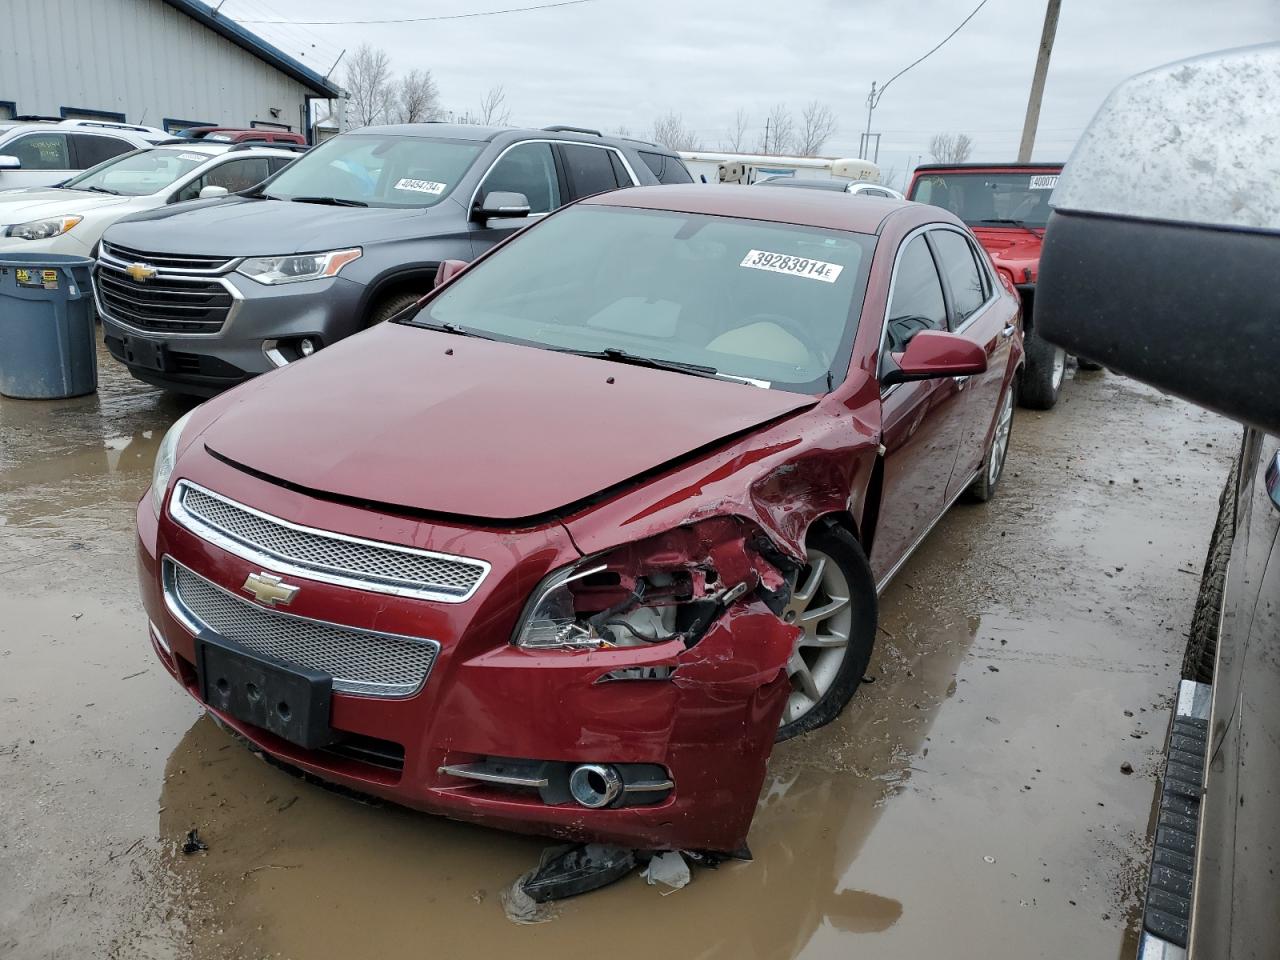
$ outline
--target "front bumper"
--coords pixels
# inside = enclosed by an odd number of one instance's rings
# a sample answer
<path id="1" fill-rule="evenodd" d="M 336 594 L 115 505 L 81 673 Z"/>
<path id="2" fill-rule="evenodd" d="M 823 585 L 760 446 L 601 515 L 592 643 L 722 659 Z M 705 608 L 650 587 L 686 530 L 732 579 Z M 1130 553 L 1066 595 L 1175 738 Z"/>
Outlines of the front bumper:
<path id="1" fill-rule="evenodd" d="M 260 284 L 232 272 L 216 277 L 234 300 L 224 323 L 217 332 L 188 334 L 145 328 L 117 316 L 105 302 L 95 275 L 94 292 L 106 344 L 113 357 L 128 366 L 134 376 L 143 381 L 197 395 L 210 396 L 278 366 L 267 353 L 272 344 L 310 337 L 327 346 L 357 331 L 364 287 L 341 276 L 274 286 Z"/>
<path id="2" fill-rule="evenodd" d="M 351 738 L 348 745 L 311 751 L 213 710 L 220 721 L 273 757 L 326 780 L 414 808 L 472 822 L 572 841 L 601 841 L 648 849 L 738 850 L 744 845 L 789 684 L 781 667 L 793 642 L 793 632 L 756 600 L 735 605 L 689 650 L 677 641 L 652 647 L 580 652 L 522 650 L 506 642 L 529 592 L 548 570 L 578 557 L 560 525 L 515 534 L 451 528 L 372 516 L 357 508 L 324 503 L 278 488 L 200 454 L 200 482 L 241 503 L 270 504 L 270 513 L 302 524 L 438 549 L 488 561 L 493 567 L 481 588 L 466 602 L 446 603 L 368 593 L 288 575 L 301 589 L 289 609 L 299 616 L 437 640 L 441 647 L 422 690 L 400 699 L 334 693 L 331 726 Z M 137 508 L 140 584 L 157 654 L 172 677 L 199 700 L 192 633 L 165 602 L 161 565 L 166 555 L 232 592 L 261 567 L 154 516 L 149 494 Z M 675 784 L 657 803 L 594 809 L 451 775 L 441 769 L 480 763 L 489 758 L 525 758 L 562 764 L 599 763 L 659 766 Z M 621 667 L 675 666 L 670 679 L 598 682 Z"/>

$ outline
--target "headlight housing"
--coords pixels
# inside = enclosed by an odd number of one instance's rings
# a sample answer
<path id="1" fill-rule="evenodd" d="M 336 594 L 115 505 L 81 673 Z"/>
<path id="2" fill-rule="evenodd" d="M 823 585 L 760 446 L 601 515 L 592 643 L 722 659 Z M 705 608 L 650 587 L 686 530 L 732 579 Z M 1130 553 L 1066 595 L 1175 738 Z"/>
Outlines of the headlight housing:
<path id="1" fill-rule="evenodd" d="M 6 227 L 3 234 L 7 238 L 13 238 L 27 240 L 36 240 L 49 239 L 67 233 L 83 220 L 82 216 L 72 215 L 31 221 Z"/>
<path id="2" fill-rule="evenodd" d="M 709 520 L 587 558 L 549 574 L 534 589 L 511 638 L 512 645 L 531 650 L 581 650 L 648 645 L 678 640 L 692 646 L 726 607 L 758 587 L 769 591 L 783 585 L 782 574 L 750 544 L 750 533 L 735 517 Z"/>
<path id="3" fill-rule="evenodd" d="M 183 431 L 193 415 L 194 410 L 184 415 L 171 426 L 163 438 L 158 449 L 153 471 L 151 494 L 152 503 L 156 516 L 160 515 L 165 495 L 175 464 L 178 445 Z"/>
<path id="4" fill-rule="evenodd" d="M 341 250 L 317 253 L 295 254 L 272 257 L 256 257 L 247 259 L 238 267 L 237 272 L 259 283 L 273 285 L 335 276 L 348 264 L 362 257 L 362 248 L 349 248 Z"/>

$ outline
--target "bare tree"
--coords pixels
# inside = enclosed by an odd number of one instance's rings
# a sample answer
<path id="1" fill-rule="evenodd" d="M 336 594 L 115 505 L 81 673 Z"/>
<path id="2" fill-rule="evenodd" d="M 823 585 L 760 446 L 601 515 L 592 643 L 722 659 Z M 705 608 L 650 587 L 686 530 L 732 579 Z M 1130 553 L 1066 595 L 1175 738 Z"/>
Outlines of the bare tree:
<path id="1" fill-rule="evenodd" d="M 629 127 L 625 125 L 619 125 L 615 131 L 615 135 L 620 138 L 631 138 L 631 133 Z"/>
<path id="2" fill-rule="evenodd" d="M 669 112 L 654 121 L 651 137 L 653 141 L 676 151 L 686 151 L 695 150 L 697 143 L 697 136 L 695 131 L 686 126 L 681 115 L 673 112 Z"/>
<path id="3" fill-rule="evenodd" d="M 505 105 L 505 91 L 503 85 L 499 84 L 491 88 L 481 100 L 479 110 L 475 122 L 481 125 L 490 126 L 504 126 L 510 123 L 511 115 L 510 109 Z"/>
<path id="4" fill-rule="evenodd" d="M 894 166 L 889 167 L 887 171 L 882 171 L 880 179 L 881 184 L 892 189 L 900 189 L 894 184 L 898 177 L 898 169 L 895 164 Z"/>
<path id="5" fill-rule="evenodd" d="M 437 118 L 441 112 L 441 104 L 438 88 L 429 70 L 414 69 L 400 78 L 396 86 L 396 96 L 395 115 L 399 123 L 420 123 Z"/>
<path id="6" fill-rule="evenodd" d="M 796 147 L 798 155 L 808 157 L 817 156 L 828 139 L 835 133 L 837 126 L 835 114 L 829 107 L 815 100 L 808 103 L 803 109 Z"/>
<path id="7" fill-rule="evenodd" d="M 749 125 L 749 117 L 745 109 L 739 108 L 735 114 L 733 125 L 728 132 L 729 134 L 727 141 L 724 145 L 727 150 L 734 152 L 740 152 L 745 151 Z"/>
<path id="8" fill-rule="evenodd" d="M 345 86 L 348 91 L 350 118 L 352 124 L 361 127 L 370 125 L 386 119 L 388 108 L 394 98 L 390 59 L 386 51 L 365 43 L 358 48 L 348 63 Z"/>
<path id="9" fill-rule="evenodd" d="M 966 134 L 939 133 L 932 137 L 929 144 L 929 153 L 935 162 L 951 164 L 964 162 L 971 156 L 974 144 L 971 138 Z"/>
<path id="10" fill-rule="evenodd" d="M 767 117 L 762 139 L 758 149 L 761 154 L 786 155 L 792 149 L 794 137 L 794 123 L 789 110 L 785 104 L 778 103 L 772 108 Z"/>

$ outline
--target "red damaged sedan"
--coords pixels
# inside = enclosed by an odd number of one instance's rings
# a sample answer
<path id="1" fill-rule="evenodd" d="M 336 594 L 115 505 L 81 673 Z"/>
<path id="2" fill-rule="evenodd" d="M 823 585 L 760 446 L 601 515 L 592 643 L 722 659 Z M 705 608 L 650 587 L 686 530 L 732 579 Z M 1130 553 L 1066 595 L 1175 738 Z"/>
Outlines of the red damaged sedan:
<path id="1" fill-rule="evenodd" d="M 422 308 L 207 402 L 175 424 L 160 447 L 152 489 L 137 510 L 142 589 L 156 652 L 172 675 L 222 722 L 274 757 L 325 779 L 423 810 L 515 830 L 643 848 L 734 852 L 744 847 L 772 743 L 830 722 L 856 692 L 876 634 L 877 594 L 955 499 L 991 497 L 1004 466 L 1022 351 L 1018 300 L 962 223 L 937 207 L 865 197 L 686 185 L 615 191 L 550 215 L 455 275 L 451 263 Z"/>

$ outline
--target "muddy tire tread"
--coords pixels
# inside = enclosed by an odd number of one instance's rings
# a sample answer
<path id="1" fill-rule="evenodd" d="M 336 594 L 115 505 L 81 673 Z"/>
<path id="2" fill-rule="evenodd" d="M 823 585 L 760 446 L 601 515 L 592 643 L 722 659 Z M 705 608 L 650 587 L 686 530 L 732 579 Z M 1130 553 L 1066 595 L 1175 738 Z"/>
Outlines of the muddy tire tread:
<path id="1" fill-rule="evenodd" d="M 1181 672 L 1182 678 L 1202 683 L 1211 683 L 1213 679 L 1227 568 L 1235 536 L 1235 494 L 1240 463 L 1237 456 L 1232 464 L 1219 500 L 1219 510 L 1204 565 Z"/>

